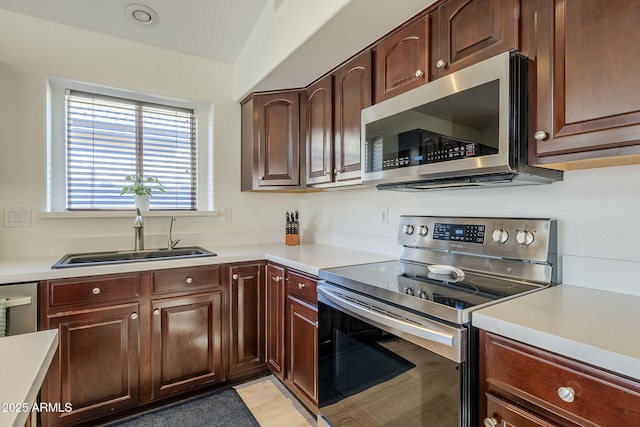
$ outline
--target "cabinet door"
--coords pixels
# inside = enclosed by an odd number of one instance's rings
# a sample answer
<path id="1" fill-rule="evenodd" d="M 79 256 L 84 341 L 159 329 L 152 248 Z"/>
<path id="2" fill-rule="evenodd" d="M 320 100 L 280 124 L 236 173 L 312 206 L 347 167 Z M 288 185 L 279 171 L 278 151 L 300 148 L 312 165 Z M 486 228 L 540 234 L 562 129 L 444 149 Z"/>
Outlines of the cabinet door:
<path id="1" fill-rule="evenodd" d="M 284 349 L 285 331 L 285 301 L 286 297 L 284 279 L 285 275 L 285 271 L 284 267 L 268 263 L 266 273 L 266 291 L 267 329 L 267 363 L 272 372 L 280 378 L 284 380 L 285 370 L 285 353 Z"/>
<path id="2" fill-rule="evenodd" d="M 317 330 L 317 307 L 292 297 L 287 297 L 287 351 L 288 367 L 286 377 L 286 381 L 290 388 L 313 413 L 317 413 L 318 393 L 317 353 L 318 349 Z"/>
<path id="3" fill-rule="evenodd" d="M 222 291 L 185 297 L 170 298 L 152 301 L 151 338 L 151 362 L 153 398 L 163 397 L 204 385 L 224 380 L 225 376 L 222 367 Z"/>
<path id="4" fill-rule="evenodd" d="M 97 418 L 136 405 L 139 400 L 139 361 L 140 357 L 139 304 L 123 304 L 118 306 L 89 309 L 74 313 L 65 313 L 48 317 L 46 328 L 59 330 L 59 346 L 48 372 L 42 391 L 42 401 L 48 403 L 59 403 L 61 408 L 70 403 L 73 411 L 60 413 L 50 412 L 42 412 L 43 426 L 67 425 Z"/>
<path id="5" fill-rule="evenodd" d="M 537 162 L 547 164 L 585 160 L 594 159 L 605 159 L 628 154 L 640 154 L 639 136 L 640 130 L 640 82 L 637 71 L 640 67 L 640 32 L 637 27 L 640 17 L 640 2 L 633 0 L 538 0 L 534 20 L 522 19 L 525 26 L 536 22 L 537 46 L 537 107 L 530 138 L 536 140 Z M 637 156 L 622 161 L 639 161 Z M 581 167 L 578 163 L 564 168 Z"/>
<path id="6" fill-rule="evenodd" d="M 299 91 L 288 91 L 271 94 L 257 95 L 254 101 L 255 112 L 258 118 L 257 123 L 257 153 L 258 187 L 279 186 L 298 186 L 300 182 L 299 171 L 300 167 L 299 150 Z"/>
<path id="7" fill-rule="evenodd" d="M 306 142 L 306 183 L 310 185 L 327 183 L 332 182 L 333 172 L 333 95 L 332 76 L 328 75 L 307 88 L 303 105 L 303 113 L 302 117 Z"/>
<path id="8" fill-rule="evenodd" d="M 230 288 L 229 297 L 230 350 L 229 373 L 229 378 L 232 379 L 251 375 L 263 371 L 265 367 L 265 296 L 264 263 L 233 266 L 229 268 Z"/>
<path id="9" fill-rule="evenodd" d="M 428 78 L 428 72 L 429 44 L 427 38 L 429 34 L 429 17 L 425 16 L 381 41 L 375 48 L 376 77 L 375 102 L 379 102 L 424 84 Z"/>
<path id="10" fill-rule="evenodd" d="M 340 182 L 361 179 L 361 111 L 372 104 L 371 83 L 371 52 L 367 50 L 338 69 L 334 74 L 335 101 L 334 106 L 334 118 L 335 175 L 334 180 Z"/>
<path id="11" fill-rule="evenodd" d="M 449 0 L 442 4 L 432 15 L 432 35 L 431 40 L 433 55 L 431 62 L 431 68 L 432 78 L 437 78 L 509 50 L 518 48 L 519 14 L 519 0 Z"/>

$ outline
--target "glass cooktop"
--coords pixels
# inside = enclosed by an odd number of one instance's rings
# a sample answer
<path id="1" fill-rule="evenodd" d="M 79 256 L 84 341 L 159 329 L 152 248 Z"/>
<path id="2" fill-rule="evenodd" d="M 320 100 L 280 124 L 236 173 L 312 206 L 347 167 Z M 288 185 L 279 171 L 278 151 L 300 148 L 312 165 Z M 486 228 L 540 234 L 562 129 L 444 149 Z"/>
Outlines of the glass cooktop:
<path id="1" fill-rule="evenodd" d="M 546 287 L 542 285 L 510 280 L 498 277 L 458 270 L 460 273 L 441 272 L 436 270 L 437 274 L 429 270 L 427 265 L 403 261 L 389 261 L 332 268 L 320 270 L 320 278 L 330 283 L 410 309 L 445 320 L 461 324 L 469 321 L 471 311 L 498 301 Z"/>

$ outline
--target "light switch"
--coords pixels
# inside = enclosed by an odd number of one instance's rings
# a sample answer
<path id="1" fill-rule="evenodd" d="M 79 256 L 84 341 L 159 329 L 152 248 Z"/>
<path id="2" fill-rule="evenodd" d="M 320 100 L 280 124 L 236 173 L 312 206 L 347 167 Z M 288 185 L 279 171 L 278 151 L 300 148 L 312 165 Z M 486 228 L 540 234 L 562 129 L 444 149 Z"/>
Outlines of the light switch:
<path id="1" fill-rule="evenodd" d="M 31 227 L 32 223 L 31 218 L 31 208 L 28 207 L 24 208 L 4 208 L 4 227 L 8 228 L 21 227 Z"/>

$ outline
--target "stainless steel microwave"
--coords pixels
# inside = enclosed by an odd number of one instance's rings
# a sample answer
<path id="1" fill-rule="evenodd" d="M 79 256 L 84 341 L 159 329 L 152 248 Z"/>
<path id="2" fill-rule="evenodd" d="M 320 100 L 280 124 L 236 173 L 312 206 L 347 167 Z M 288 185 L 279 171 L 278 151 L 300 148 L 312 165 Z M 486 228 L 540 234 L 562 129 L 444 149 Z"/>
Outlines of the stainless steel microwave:
<path id="1" fill-rule="evenodd" d="M 544 184 L 562 179 L 562 172 L 528 165 L 527 126 L 527 58 L 516 52 L 505 52 L 362 110 L 362 146 L 363 184 L 374 185 L 379 189 L 415 191 L 448 188 L 488 187 L 508 185 Z"/>

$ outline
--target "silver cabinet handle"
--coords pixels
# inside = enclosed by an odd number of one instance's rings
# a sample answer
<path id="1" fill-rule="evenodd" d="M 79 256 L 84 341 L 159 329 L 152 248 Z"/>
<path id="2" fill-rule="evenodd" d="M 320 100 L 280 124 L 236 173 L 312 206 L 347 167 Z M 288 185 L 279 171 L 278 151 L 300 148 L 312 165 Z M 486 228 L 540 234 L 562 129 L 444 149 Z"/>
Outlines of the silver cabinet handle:
<path id="1" fill-rule="evenodd" d="M 423 70 L 418 69 L 415 73 L 415 77 L 420 78 L 424 77 L 425 74 Z"/>
<path id="2" fill-rule="evenodd" d="M 92 293 L 95 295 L 97 295 L 101 293 L 101 289 L 98 287 L 92 289 Z"/>
<path id="3" fill-rule="evenodd" d="M 138 319 L 138 314 L 134 312 L 134 314 L 133 312 L 130 316 L 130 317 L 133 321 L 134 320 Z"/>
<path id="4" fill-rule="evenodd" d="M 153 313 L 154 315 L 155 316 L 159 316 L 160 314 L 160 309 L 155 309 Z"/>
<path id="5" fill-rule="evenodd" d="M 283 279 L 279 276 L 274 276 L 273 279 L 275 282 L 280 282 L 281 279 Z"/>
<path id="6" fill-rule="evenodd" d="M 305 288 L 306 285 L 303 283 L 298 283 L 298 289 L 303 290 L 301 289 Z"/>
<path id="7" fill-rule="evenodd" d="M 436 67 L 442 69 L 446 67 L 446 62 L 443 60 L 441 59 L 436 62 Z"/>
<path id="8" fill-rule="evenodd" d="M 266 179 L 263 177 L 265 176 L 261 176 L 257 179 L 262 180 Z"/>
<path id="9" fill-rule="evenodd" d="M 490 418 L 488 417 L 484 419 L 483 423 L 485 427 L 497 427 L 498 425 L 498 421 L 494 418 Z"/>
<path id="10" fill-rule="evenodd" d="M 237 280 L 239 279 L 239 275 L 237 274 L 233 274 L 232 278 L 233 280 Z"/>
<path id="11" fill-rule="evenodd" d="M 191 277 L 187 277 L 186 279 L 186 283 L 188 284 L 192 284 L 193 283 L 193 279 Z"/>
<path id="12" fill-rule="evenodd" d="M 557 392 L 558 392 L 559 397 L 564 401 L 568 403 L 570 403 L 574 401 L 575 397 L 575 392 L 573 388 L 571 387 L 559 387 Z"/>
<path id="13" fill-rule="evenodd" d="M 540 130 L 535 132 L 534 137 L 536 140 L 541 141 L 545 140 L 547 137 L 547 132 L 543 131 L 544 130 Z"/>

